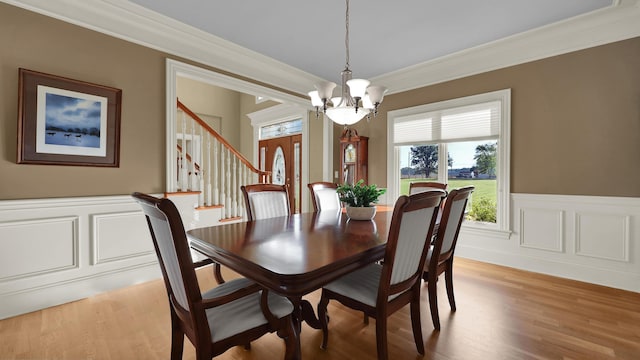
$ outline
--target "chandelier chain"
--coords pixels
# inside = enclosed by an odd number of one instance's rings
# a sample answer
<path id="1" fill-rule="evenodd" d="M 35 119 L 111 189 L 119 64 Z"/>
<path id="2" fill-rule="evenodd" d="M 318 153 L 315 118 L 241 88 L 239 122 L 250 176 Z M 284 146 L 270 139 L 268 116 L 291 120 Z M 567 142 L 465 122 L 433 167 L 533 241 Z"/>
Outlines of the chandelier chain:
<path id="1" fill-rule="evenodd" d="M 350 57 L 349 52 L 349 0 L 346 0 L 346 17 L 345 15 L 346 23 L 345 41 L 346 53 L 346 69 L 349 69 L 350 65 L 349 61 Z"/>

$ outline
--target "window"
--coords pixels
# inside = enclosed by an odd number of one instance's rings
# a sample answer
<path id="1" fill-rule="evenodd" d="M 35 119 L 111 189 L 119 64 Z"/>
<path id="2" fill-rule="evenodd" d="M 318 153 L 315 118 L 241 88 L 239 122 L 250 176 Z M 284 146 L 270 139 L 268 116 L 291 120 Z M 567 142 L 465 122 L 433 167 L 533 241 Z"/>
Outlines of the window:
<path id="1" fill-rule="evenodd" d="M 302 119 L 296 119 L 294 120 L 262 126 L 260 129 L 259 139 L 262 140 L 284 136 L 302 133 Z"/>
<path id="2" fill-rule="evenodd" d="M 388 183 L 388 191 L 392 198 L 408 193 L 409 183 L 415 181 L 435 181 L 447 183 L 450 189 L 470 185 L 476 186 L 467 210 L 467 219 L 464 226 L 493 230 L 509 231 L 509 185 L 510 89 L 388 112 L 388 162 L 389 166 Z"/>

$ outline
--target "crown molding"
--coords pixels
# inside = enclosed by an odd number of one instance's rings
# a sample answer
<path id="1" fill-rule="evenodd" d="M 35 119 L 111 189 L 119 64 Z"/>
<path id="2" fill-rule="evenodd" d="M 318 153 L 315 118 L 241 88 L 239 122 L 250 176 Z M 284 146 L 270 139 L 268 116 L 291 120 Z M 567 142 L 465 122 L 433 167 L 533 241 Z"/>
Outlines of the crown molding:
<path id="1" fill-rule="evenodd" d="M 286 64 L 195 28 L 149 10 L 134 3 L 124 0 L 0 0 L 2 2 L 134 43 L 170 54 L 188 59 L 284 89 L 306 95 L 311 85 L 323 79 Z"/>
<path id="2" fill-rule="evenodd" d="M 389 88 L 388 95 L 439 83 L 545 58 L 640 36 L 640 0 L 614 0 L 610 7 L 579 16 L 462 51 L 446 56 L 375 77 L 369 80 L 378 84 L 384 84 Z"/>
<path id="3" fill-rule="evenodd" d="M 306 96 L 312 85 L 323 79 L 301 70 L 156 13 L 126 0 L 0 0 L 6 3 L 173 55 L 188 59 Z M 610 7 L 449 55 L 372 78 L 372 82 L 383 84 L 389 88 L 388 94 L 396 93 L 574 51 L 640 36 L 640 0 L 613 0 Z"/>
<path id="4" fill-rule="evenodd" d="M 247 114 L 251 121 L 251 125 L 255 127 L 267 124 L 271 122 L 279 122 L 298 119 L 305 116 L 309 110 L 305 107 L 293 104 L 281 104 L 273 106 Z"/>

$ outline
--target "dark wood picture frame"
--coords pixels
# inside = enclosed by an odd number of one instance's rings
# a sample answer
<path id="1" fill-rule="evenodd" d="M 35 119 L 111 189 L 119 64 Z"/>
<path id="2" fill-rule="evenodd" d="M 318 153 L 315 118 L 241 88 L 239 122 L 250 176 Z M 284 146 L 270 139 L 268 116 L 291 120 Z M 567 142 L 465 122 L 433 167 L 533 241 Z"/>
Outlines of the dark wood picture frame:
<path id="1" fill-rule="evenodd" d="M 17 163 L 24 164 L 69 165 L 80 166 L 119 167 L 120 126 L 122 90 L 114 88 L 19 68 L 19 81 Z"/>

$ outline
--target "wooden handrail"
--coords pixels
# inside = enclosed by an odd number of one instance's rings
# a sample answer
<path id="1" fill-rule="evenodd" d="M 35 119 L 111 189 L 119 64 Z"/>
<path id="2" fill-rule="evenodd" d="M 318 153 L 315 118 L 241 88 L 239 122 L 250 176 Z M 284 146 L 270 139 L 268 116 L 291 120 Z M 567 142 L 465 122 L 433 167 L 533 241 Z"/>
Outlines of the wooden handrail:
<path id="1" fill-rule="evenodd" d="M 192 158 L 190 154 L 186 153 L 186 157 L 187 161 L 192 162 L 193 162 Z M 197 171 L 200 171 L 200 165 L 196 162 L 194 162 L 194 165 Z M 178 145 L 177 144 L 177 148 L 179 152 L 182 152 L 182 146 Z"/>
<path id="2" fill-rule="evenodd" d="M 271 172 L 259 170 L 254 167 L 249 160 L 248 160 L 240 153 L 230 144 L 218 133 L 212 128 L 203 120 L 178 100 L 177 101 L 177 107 L 183 111 L 187 114 L 192 118 L 209 133 L 213 136 L 222 144 L 227 148 L 250 170 L 255 173 L 259 174 L 259 178 L 268 178 Z"/>

